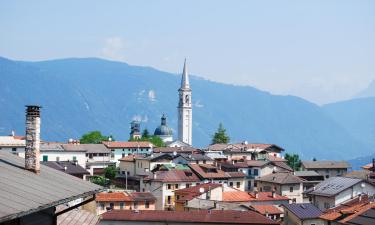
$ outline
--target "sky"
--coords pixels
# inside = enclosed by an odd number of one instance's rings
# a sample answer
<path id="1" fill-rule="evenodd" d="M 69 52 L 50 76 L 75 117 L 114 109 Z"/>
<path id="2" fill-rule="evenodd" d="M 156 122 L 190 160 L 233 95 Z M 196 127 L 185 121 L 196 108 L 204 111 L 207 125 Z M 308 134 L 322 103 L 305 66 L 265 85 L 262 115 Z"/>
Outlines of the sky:
<path id="1" fill-rule="evenodd" d="M 81 57 L 97 57 L 126 62 L 133 65 L 151 66 L 157 69 L 174 73 L 181 73 L 184 59 L 187 58 L 190 73 L 215 81 L 239 85 L 249 85 L 275 94 L 299 96 L 317 104 L 323 104 L 351 98 L 364 89 L 375 79 L 375 1 L 318 0 L 314 1 L 291 1 L 271 0 L 247 1 L 232 0 L 222 1 L 216 0 L 124 1 L 75 0 L 53 1 L 2 0 L 0 4 L 0 56 L 18 60 L 36 61 L 60 58 Z"/>

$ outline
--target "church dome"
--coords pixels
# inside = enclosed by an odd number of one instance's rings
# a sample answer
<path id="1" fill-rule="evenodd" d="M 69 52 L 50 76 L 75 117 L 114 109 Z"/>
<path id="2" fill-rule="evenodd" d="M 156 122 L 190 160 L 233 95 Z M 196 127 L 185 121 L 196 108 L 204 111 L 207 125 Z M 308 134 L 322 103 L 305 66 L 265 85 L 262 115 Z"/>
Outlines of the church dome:
<path id="1" fill-rule="evenodd" d="M 154 135 L 161 136 L 172 136 L 173 134 L 172 130 L 171 128 L 167 126 L 166 119 L 165 115 L 163 115 L 161 119 L 161 125 L 156 128 L 154 132 Z"/>

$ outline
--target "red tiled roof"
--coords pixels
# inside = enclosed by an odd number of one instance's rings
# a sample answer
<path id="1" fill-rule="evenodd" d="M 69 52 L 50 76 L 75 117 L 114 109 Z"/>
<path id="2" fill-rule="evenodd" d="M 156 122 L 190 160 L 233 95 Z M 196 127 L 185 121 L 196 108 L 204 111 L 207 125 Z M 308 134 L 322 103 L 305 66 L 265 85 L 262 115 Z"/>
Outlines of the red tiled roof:
<path id="1" fill-rule="evenodd" d="M 133 201 L 133 197 L 124 192 L 117 192 L 107 193 L 103 192 L 98 194 L 97 193 L 96 200 L 98 202 L 118 202 L 129 201 Z"/>
<path id="2" fill-rule="evenodd" d="M 118 160 L 121 161 L 125 161 L 132 162 L 137 158 L 142 158 L 142 156 L 140 155 L 135 154 L 133 155 L 134 154 L 130 155 L 124 157 Z"/>
<path id="3" fill-rule="evenodd" d="M 148 192 L 135 192 L 131 193 L 132 198 L 133 196 L 134 201 L 142 201 L 146 200 L 151 201 L 155 201 L 156 199 L 152 193 Z"/>
<path id="4" fill-rule="evenodd" d="M 242 191 L 227 191 L 222 193 L 222 198 L 224 202 L 247 202 L 252 200 L 253 199 L 251 195 L 249 193 Z"/>
<path id="5" fill-rule="evenodd" d="M 258 197 L 256 197 L 256 193 L 249 193 L 252 198 L 251 202 L 252 201 L 267 201 L 284 200 L 289 200 L 289 198 L 288 197 L 279 195 L 275 193 L 273 198 L 272 193 L 273 192 L 258 192 Z"/>
<path id="6" fill-rule="evenodd" d="M 375 208 L 375 202 L 373 202 L 362 206 L 355 209 L 353 209 L 352 214 L 343 219 L 342 218 L 339 222 L 343 224 L 344 224 L 349 221 L 359 216 L 365 212 L 370 209 Z"/>
<path id="7" fill-rule="evenodd" d="M 103 221 L 127 221 L 150 222 L 150 221 L 157 222 L 174 222 L 187 223 L 185 222 L 194 223 L 214 223 L 221 224 L 219 223 L 242 224 L 280 224 L 256 212 L 252 211 L 217 210 L 207 211 L 206 210 L 194 211 L 174 211 L 152 210 L 137 211 L 125 210 L 114 210 L 105 213 L 101 216 Z"/>
<path id="8" fill-rule="evenodd" d="M 223 184 L 211 183 L 206 183 L 202 184 L 194 186 L 187 188 L 176 190 L 175 191 L 176 194 L 183 195 L 178 201 L 180 202 L 188 200 L 190 200 L 204 193 L 207 193 L 208 191 L 218 187 L 221 187 L 222 185 Z M 204 192 L 202 193 L 200 191 L 201 188 L 203 188 Z"/>
<path id="9" fill-rule="evenodd" d="M 251 208 L 252 206 L 255 210 L 263 215 L 270 214 L 274 215 L 275 214 L 281 214 L 284 212 L 280 210 L 280 209 L 273 205 L 252 205 Z"/>
<path id="10" fill-rule="evenodd" d="M 198 182 L 201 180 L 190 170 L 179 170 L 173 169 L 175 170 L 163 171 L 156 171 L 155 173 L 156 177 L 152 179 L 155 181 L 166 182 Z"/>
<path id="11" fill-rule="evenodd" d="M 152 143 L 146 141 L 142 141 L 136 142 L 138 141 L 130 142 L 126 142 L 112 141 L 110 142 L 103 142 L 104 145 L 109 148 L 151 148 L 152 144 Z"/>
<path id="12" fill-rule="evenodd" d="M 367 170 L 371 170 L 373 166 L 373 163 L 368 163 L 370 164 L 367 164 L 361 167 L 362 168 Z"/>
<path id="13" fill-rule="evenodd" d="M 205 179 L 214 178 L 230 178 L 230 175 L 222 170 L 219 169 L 212 165 L 208 164 L 189 164 L 189 167 L 194 171 L 200 176 Z M 211 169 L 215 171 L 213 172 L 208 172 L 204 171 L 207 169 Z"/>

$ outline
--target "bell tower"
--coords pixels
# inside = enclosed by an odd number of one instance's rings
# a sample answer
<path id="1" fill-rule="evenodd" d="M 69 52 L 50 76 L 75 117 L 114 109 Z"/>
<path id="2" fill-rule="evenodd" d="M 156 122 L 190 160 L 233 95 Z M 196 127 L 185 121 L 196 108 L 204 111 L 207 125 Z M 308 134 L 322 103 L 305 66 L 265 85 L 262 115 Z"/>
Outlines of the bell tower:
<path id="1" fill-rule="evenodd" d="M 178 115 L 178 139 L 183 142 L 188 143 L 186 144 L 192 145 L 192 91 L 190 88 L 189 79 L 187 69 L 186 59 L 185 59 L 182 76 L 181 82 L 181 86 L 178 91 L 179 92 Z"/>

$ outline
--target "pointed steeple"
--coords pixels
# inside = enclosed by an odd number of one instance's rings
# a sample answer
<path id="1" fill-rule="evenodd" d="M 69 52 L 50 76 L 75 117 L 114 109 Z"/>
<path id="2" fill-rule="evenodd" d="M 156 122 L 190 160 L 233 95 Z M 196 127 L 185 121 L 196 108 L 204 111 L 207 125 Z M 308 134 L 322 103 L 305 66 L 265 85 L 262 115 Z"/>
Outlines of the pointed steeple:
<path id="1" fill-rule="evenodd" d="M 190 88 L 189 81 L 188 73 L 187 71 L 186 58 L 185 58 L 183 70 L 181 84 L 181 89 L 188 89 Z"/>

